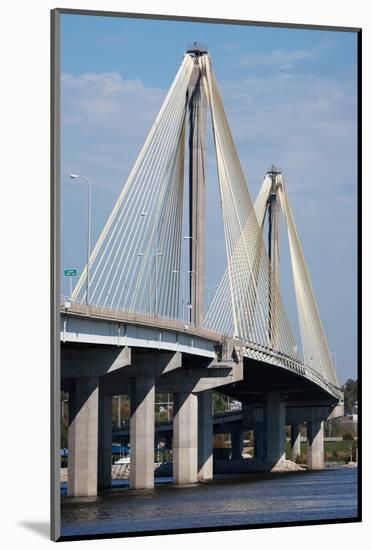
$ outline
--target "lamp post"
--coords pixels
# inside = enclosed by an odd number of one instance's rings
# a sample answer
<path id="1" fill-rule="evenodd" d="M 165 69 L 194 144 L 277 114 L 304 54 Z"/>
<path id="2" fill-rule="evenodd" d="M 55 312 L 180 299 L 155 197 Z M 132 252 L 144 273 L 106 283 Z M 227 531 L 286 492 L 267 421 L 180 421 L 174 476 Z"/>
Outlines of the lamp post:
<path id="1" fill-rule="evenodd" d="M 89 279 L 90 275 L 89 271 L 90 263 L 90 252 L 91 230 L 91 182 L 86 176 L 77 174 L 70 174 L 70 179 L 77 179 L 79 178 L 84 180 L 88 185 L 88 199 L 87 216 L 88 218 L 87 223 L 88 227 L 87 244 L 87 262 L 86 283 L 86 305 L 90 304 L 89 303 Z"/>

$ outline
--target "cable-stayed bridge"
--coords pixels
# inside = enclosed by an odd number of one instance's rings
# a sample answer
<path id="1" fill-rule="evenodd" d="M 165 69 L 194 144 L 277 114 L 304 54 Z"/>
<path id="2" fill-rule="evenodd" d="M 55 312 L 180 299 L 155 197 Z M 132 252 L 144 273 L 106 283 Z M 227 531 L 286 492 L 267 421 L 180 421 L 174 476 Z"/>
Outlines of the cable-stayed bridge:
<path id="1" fill-rule="evenodd" d="M 207 49 L 195 44 L 187 52 L 128 178 L 70 297 L 61 301 L 61 370 L 64 387 L 70 393 L 69 464 L 69 492 L 70 496 L 96 494 L 97 487 L 110 485 L 110 467 L 112 394 L 131 393 L 131 488 L 153 487 L 154 390 L 174 393 L 174 480 L 180 483 L 212 478 L 212 392 L 215 388 L 240 400 L 246 409 L 245 417 L 253 420 L 261 460 L 276 462 L 284 457 L 284 425 L 291 424 L 296 440 L 299 423 L 307 422 L 309 443 L 308 466 L 315 468 L 323 466 L 323 420 L 333 413 L 342 398 L 309 276 L 282 173 L 273 166 L 265 176 L 255 204 L 251 200 Z M 225 272 L 209 307 L 205 308 L 205 282 L 206 124 L 209 110 L 215 150 L 227 263 Z M 295 341 L 280 292 L 280 215 L 284 218 L 287 231 L 301 341 Z M 188 283 L 189 301 L 185 317 L 184 281 Z M 189 215 L 189 235 L 184 235 L 184 211 Z M 188 258 L 181 257 L 185 237 L 189 242 Z M 188 179 L 188 205 L 184 204 L 186 175 Z"/>

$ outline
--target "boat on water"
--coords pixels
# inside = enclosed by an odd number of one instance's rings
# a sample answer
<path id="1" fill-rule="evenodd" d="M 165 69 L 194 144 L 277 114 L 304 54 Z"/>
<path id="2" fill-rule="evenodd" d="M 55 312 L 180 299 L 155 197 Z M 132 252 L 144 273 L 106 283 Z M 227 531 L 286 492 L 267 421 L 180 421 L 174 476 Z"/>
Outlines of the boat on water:
<path id="1" fill-rule="evenodd" d="M 126 456 L 121 457 L 113 463 L 115 464 L 113 465 L 130 464 L 130 456 Z"/>

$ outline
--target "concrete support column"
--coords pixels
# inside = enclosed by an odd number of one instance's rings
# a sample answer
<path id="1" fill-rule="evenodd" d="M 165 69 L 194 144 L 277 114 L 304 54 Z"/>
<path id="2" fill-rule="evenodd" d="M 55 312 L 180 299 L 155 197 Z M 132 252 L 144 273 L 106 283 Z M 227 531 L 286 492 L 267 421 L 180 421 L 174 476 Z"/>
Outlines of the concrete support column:
<path id="1" fill-rule="evenodd" d="M 234 459 L 238 459 L 242 458 L 243 437 L 243 433 L 239 430 L 235 430 L 231 432 L 231 458 Z"/>
<path id="2" fill-rule="evenodd" d="M 266 430 L 267 428 L 267 459 L 272 462 L 276 463 L 285 458 L 285 403 L 281 402 L 279 392 L 268 392 L 267 399 Z"/>
<path id="3" fill-rule="evenodd" d="M 207 390 L 198 394 L 198 480 L 213 480 L 213 427 L 212 404 L 212 390 Z"/>
<path id="4" fill-rule="evenodd" d="M 197 449 L 198 435 L 197 416 L 198 408 L 197 395 L 193 393 L 174 393 L 174 413 L 173 428 L 174 432 L 173 441 L 173 476 L 175 483 L 180 484 L 193 483 L 197 481 L 198 465 L 198 456 Z"/>
<path id="5" fill-rule="evenodd" d="M 163 437 L 165 441 L 165 446 L 166 450 L 170 450 L 172 447 L 172 433 L 170 432 L 166 432 Z"/>
<path id="6" fill-rule="evenodd" d="M 324 467 L 324 435 L 323 422 L 317 422 L 307 422 L 307 439 L 308 443 L 307 458 L 308 469 L 314 470 L 323 469 Z"/>
<path id="7" fill-rule="evenodd" d="M 261 460 L 265 458 L 266 452 L 265 454 L 264 437 L 264 424 L 262 423 L 256 423 L 254 426 L 254 458 L 259 459 Z"/>
<path id="8" fill-rule="evenodd" d="M 93 377 L 89 378 L 77 378 L 72 381 L 70 392 L 70 403 L 68 437 L 68 496 L 74 497 L 87 496 L 93 496 L 97 495 L 97 470 L 98 448 L 98 377 Z"/>
<path id="9" fill-rule="evenodd" d="M 155 397 L 155 384 L 153 376 L 142 376 L 131 379 L 131 407 L 130 430 L 130 489 L 154 488 L 154 419 Z"/>
<path id="10" fill-rule="evenodd" d="M 98 444 L 98 488 L 107 488 L 111 486 L 112 456 L 112 396 L 108 395 L 99 394 L 99 421 Z"/>
<path id="11" fill-rule="evenodd" d="M 291 424 L 291 461 L 295 461 L 297 457 L 299 457 L 301 453 L 300 427 L 300 424 L 296 423 L 295 424 Z"/>

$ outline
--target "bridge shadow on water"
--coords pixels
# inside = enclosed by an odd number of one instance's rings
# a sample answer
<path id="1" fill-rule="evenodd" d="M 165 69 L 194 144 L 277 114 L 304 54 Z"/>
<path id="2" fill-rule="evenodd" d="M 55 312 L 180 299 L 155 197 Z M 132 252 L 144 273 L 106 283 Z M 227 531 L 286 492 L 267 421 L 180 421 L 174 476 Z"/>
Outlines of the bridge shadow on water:
<path id="1" fill-rule="evenodd" d="M 256 526 L 264 524 L 289 523 L 334 520 L 357 521 L 357 471 L 341 468 L 320 471 L 278 472 L 218 475 L 213 481 L 180 487 L 173 484 L 171 478 L 157 479 L 154 489 L 130 491 L 127 483 L 116 483 L 109 489 L 101 492 L 97 498 L 85 499 L 70 499 L 62 496 L 62 535 L 68 537 L 109 533 L 136 534 L 157 531 L 161 532 L 192 529 L 225 528 L 233 526 Z"/>

